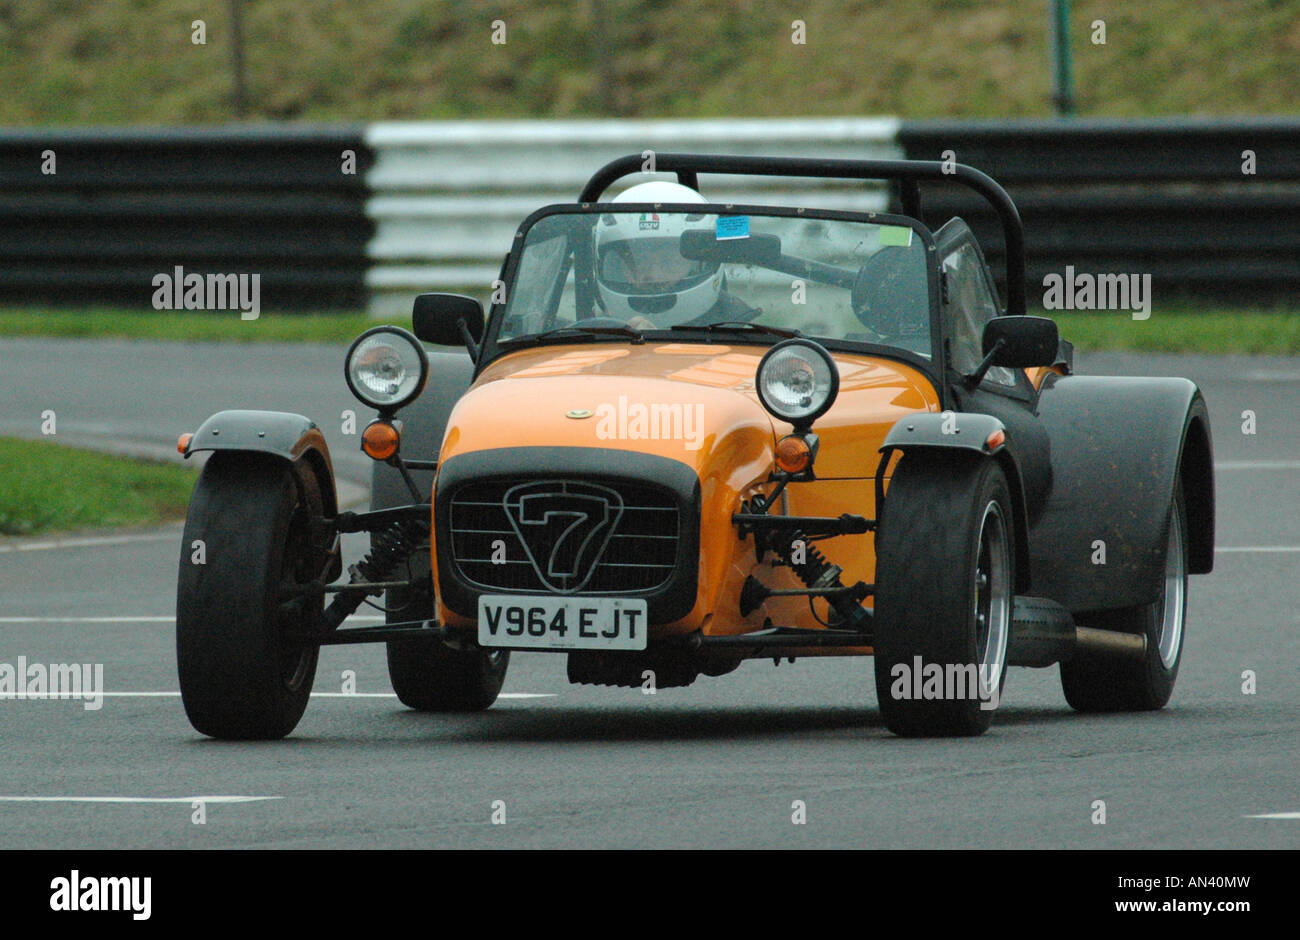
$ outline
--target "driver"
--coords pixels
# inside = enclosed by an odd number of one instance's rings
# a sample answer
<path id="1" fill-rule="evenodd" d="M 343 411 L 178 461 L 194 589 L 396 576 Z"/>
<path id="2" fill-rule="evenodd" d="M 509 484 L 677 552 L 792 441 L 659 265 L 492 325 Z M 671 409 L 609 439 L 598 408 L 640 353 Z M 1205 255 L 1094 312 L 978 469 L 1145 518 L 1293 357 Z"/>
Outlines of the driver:
<path id="1" fill-rule="evenodd" d="M 683 231 L 694 228 L 709 230 L 702 216 L 652 212 L 607 214 L 596 224 L 596 280 L 601 304 L 607 316 L 625 320 L 632 329 L 666 329 L 677 325 L 751 319 L 760 312 L 731 296 L 725 289 L 725 278 L 719 262 L 688 259 L 681 255 L 680 242 Z M 614 198 L 615 203 L 673 203 L 706 204 L 704 197 L 694 190 L 675 182 L 657 181 L 635 185 Z"/>

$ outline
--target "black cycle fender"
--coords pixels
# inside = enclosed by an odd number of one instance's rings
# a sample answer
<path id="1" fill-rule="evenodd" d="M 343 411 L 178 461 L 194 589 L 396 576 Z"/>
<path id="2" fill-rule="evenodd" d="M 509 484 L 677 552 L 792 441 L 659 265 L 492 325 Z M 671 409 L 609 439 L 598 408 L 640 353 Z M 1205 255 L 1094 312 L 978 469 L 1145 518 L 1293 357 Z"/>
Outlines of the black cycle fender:
<path id="1" fill-rule="evenodd" d="M 918 454 L 967 454 L 974 458 L 994 459 L 1003 470 L 1011 493 L 1015 543 L 1016 591 L 1026 593 L 1032 581 L 1031 573 L 1033 561 L 1029 546 L 1029 525 L 1023 474 L 1012 441 L 1001 419 L 984 413 L 946 411 L 941 413 L 920 413 L 898 420 L 890 429 L 880 447 L 882 458 L 877 474 L 877 516 L 884 501 L 880 498 L 884 473 L 894 451 Z"/>
<path id="2" fill-rule="evenodd" d="M 1197 385 L 1184 378 L 1049 376 L 1043 385 L 1038 404 L 1039 417 L 1050 438 L 1052 482 L 1045 506 L 1030 533 L 1034 594 L 1053 599 L 1074 612 L 1127 607 L 1155 602 L 1163 589 L 1165 547 L 1175 486 L 1181 480 L 1188 509 L 1188 573 L 1207 573 L 1212 569 L 1215 533 L 1212 448 L 1207 407 Z"/>
<path id="3" fill-rule="evenodd" d="M 338 513 L 337 494 L 331 459 L 327 444 L 317 425 L 307 417 L 291 413 L 255 410 L 227 410 L 212 415 L 196 430 L 182 454 L 187 458 L 194 453 L 209 451 L 258 453 L 276 456 L 296 465 L 301 460 L 307 460 L 319 482 L 325 516 L 332 517 Z"/>

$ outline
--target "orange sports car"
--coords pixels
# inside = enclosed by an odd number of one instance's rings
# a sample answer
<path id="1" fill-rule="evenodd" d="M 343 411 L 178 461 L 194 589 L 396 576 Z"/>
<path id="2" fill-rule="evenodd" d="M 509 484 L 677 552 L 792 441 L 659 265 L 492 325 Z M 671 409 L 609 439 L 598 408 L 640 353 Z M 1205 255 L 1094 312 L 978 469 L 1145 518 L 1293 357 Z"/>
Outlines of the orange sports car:
<path id="1" fill-rule="evenodd" d="M 289 734 L 305 711 L 320 645 L 385 641 L 392 684 L 403 703 L 421 710 L 484 710 L 498 697 L 512 652 L 564 653 L 571 682 L 667 688 L 730 672 L 746 659 L 873 655 L 877 697 L 887 727 L 901 735 L 977 735 L 990 726 L 1008 666 L 1059 666 L 1066 700 L 1078 710 L 1160 709 L 1169 699 L 1180 667 L 1189 575 L 1211 571 L 1214 543 L 1212 452 L 1207 408 L 1196 385 L 1184 379 L 1073 375 L 1071 350 L 1051 320 L 1025 315 L 1024 233 L 1006 191 L 977 169 L 938 163 L 657 154 L 656 169 L 678 179 L 641 182 L 606 200 L 607 188 L 642 169 L 638 155 L 602 167 L 574 203 L 543 207 L 521 223 L 486 314 L 469 296 L 430 293 L 415 298 L 412 331 L 388 325 L 367 330 L 348 349 L 344 372 L 352 393 L 378 413 L 361 437 L 375 468 L 371 511 L 339 512 L 326 441 L 308 417 L 278 412 L 220 411 L 182 441 L 183 452 L 212 451 L 191 500 L 179 568 L 176 644 L 184 708 L 197 731 L 220 738 L 273 738 Z M 886 180 L 898 185 L 900 214 L 709 203 L 701 173 Z M 1008 291 L 1004 307 L 972 229 L 955 217 L 932 232 L 922 221 L 920 183 L 962 184 L 986 199 L 1002 222 Z M 342 577 L 340 534 L 370 532 L 370 552 Z M 383 595 L 386 624 L 342 627 L 363 601 Z M 204 541 L 201 565 L 187 547 Z"/>

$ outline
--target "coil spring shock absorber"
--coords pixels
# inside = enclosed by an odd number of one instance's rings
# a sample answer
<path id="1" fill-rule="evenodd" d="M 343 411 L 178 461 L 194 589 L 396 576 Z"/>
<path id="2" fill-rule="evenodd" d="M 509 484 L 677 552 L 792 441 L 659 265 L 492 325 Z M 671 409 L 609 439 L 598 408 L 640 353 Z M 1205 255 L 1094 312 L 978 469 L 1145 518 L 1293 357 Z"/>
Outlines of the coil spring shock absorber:
<path id="1" fill-rule="evenodd" d="M 394 522 L 388 527 L 372 535 L 370 550 L 362 560 L 349 567 L 350 583 L 383 581 L 392 572 L 396 565 L 416 549 L 427 534 L 427 525 L 416 519 L 405 519 Z M 367 596 L 380 593 L 378 589 L 360 588 L 341 590 L 322 615 L 327 630 L 335 629 L 360 606 Z"/>
<path id="2" fill-rule="evenodd" d="M 866 631 L 870 622 L 870 613 L 854 600 L 850 592 L 841 582 L 842 568 L 829 562 L 813 542 L 805 538 L 802 531 L 797 530 L 792 533 L 789 549 L 783 552 L 786 562 L 805 586 L 811 589 L 840 589 L 840 593 L 828 595 L 826 599 L 847 628 L 860 631 Z M 793 560 L 794 546 L 801 543 L 804 549 L 804 560 L 798 563 Z"/>

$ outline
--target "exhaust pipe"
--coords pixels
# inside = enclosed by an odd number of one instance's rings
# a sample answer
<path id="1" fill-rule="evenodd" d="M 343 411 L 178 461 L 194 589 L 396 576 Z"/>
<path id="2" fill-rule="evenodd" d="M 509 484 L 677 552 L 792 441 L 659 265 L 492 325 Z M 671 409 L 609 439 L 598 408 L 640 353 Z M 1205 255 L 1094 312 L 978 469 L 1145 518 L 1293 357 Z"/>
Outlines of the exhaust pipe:
<path id="1" fill-rule="evenodd" d="M 1015 666 L 1046 667 L 1081 654 L 1136 659 L 1143 659 L 1147 650 L 1146 635 L 1085 627 L 1076 625 L 1069 611 L 1057 603 L 1046 598 L 1018 595 L 1015 599 L 1008 649 L 1008 664 Z"/>
<path id="2" fill-rule="evenodd" d="M 1090 628 L 1076 626 L 1076 652 L 1140 659 L 1145 656 L 1147 649 L 1147 638 L 1145 634 L 1133 634 L 1117 631 Z"/>

